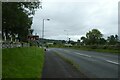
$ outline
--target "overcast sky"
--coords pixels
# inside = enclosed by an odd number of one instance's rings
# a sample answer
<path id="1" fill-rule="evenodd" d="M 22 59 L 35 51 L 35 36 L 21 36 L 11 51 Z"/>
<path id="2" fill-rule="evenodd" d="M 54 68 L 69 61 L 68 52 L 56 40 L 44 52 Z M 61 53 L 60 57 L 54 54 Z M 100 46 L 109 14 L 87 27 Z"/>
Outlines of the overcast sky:
<path id="1" fill-rule="evenodd" d="M 120 0 L 43 0 L 42 3 L 42 9 L 39 9 L 37 10 L 35 16 L 34 14 L 32 29 L 34 29 L 34 34 L 37 33 L 41 38 L 42 30 L 42 19 L 46 19 L 48 18 L 51 20 L 49 21 L 45 20 L 45 35 L 44 37 L 49 39 L 66 40 L 67 40 L 67 35 L 72 40 L 76 41 L 76 40 L 80 39 L 81 36 L 85 36 L 86 32 L 94 28 L 99 29 L 104 36 L 105 37 L 106 37 L 113 34 L 118 34 L 118 1 Z"/>

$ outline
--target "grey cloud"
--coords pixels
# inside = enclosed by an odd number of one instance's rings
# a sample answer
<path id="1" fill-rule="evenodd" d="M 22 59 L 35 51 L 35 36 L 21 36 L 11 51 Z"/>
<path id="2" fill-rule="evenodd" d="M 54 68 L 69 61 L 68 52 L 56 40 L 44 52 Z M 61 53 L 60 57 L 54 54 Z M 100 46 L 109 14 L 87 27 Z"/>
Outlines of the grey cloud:
<path id="1" fill-rule="evenodd" d="M 91 2 L 87 0 L 84 1 L 86 2 L 81 2 L 77 0 L 73 1 L 74 0 L 69 0 L 73 2 L 69 2 L 58 0 L 52 0 L 53 2 L 48 1 L 48 3 L 47 0 L 43 3 L 43 8 L 42 10 L 38 10 L 35 15 L 34 18 L 32 28 L 36 31 L 33 33 L 38 33 L 41 37 L 42 23 L 42 19 L 44 18 L 48 18 L 52 19 L 48 22 L 49 21 L 45 21 L 45 36 L 46 38 L 61 39 L 66 39 L 66 37 L 65 37 L 68 32 L 69 36 L 70 37 L 74 40 L 77 40 L 77 37 L 79 40 L 79 37 L 84 35 L 90 30 L 94 28 L 100 29 L 101 32 L 103 32 L 103 34 L 108 35 L 113 34 L 117 34 L 118 29 L 117 25 L 117 14 L 118 10 L 116 4 L 117 6 L 117 1 L 115 2 L 112 0 L 108 2 L 107 1 L 109 0 L 103 0 L 106 2 L 99 2 L 101 1 L 95 2 L 92 1 L 96 1 L 94 0 L 90 0 L 93 2 Z M 67 32 L 63 31 L 66 30 L 67 30 Z M 62 2 L 59 2 L 60 1 Z"/>

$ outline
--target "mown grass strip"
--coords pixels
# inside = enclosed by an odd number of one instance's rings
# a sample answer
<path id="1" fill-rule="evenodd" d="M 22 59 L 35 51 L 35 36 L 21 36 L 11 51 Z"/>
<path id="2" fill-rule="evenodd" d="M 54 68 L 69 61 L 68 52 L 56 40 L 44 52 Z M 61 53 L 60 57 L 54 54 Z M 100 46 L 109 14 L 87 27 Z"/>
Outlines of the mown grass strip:
<path id="1" fill-rule="evenodd" d="M 75 69 L 80 70 L 79 67 L 79 65 L 73 61 L 67 58 L 66 58 L 58 53 L 59 52 L 54 51 L 54 53 L 66 62 L 73 66 Z"/>
<path id="2" fill-rule="evenodd" d="M 2 52 L 2 64 L 3 62 L 2 67 L 2 77 L 5 78 L 41 78 L 44 60 L 44 53 L 43 49 L 35 47 L 27 47 L 29 48 L 25 47 L 27 48 L 19 48 L 3 49 Z"/>
<path id="3" fill-rule="evenodd" d="M 72 47 L 71 49 L 84 50 L 89 51 L 93 51 L 106 53 L 116 54 L 120 54 L 120 50 L 116 50 L 108 49 L 96 49 L 84 48 L 76 48 Z"/>
<path id="4" fill-rule="evenodd" d="M 119 50 L 111 49 L 104 49 L 98 48 L 100 49 L 95 49 L 84 47 L 73 47 L 75 46 L 71 47 L 59 46 L 53 46 L 50 48 L 67 48 L 80 50 L 91 51 L 101 52 L 106 53 L 119 54 L 120 54 L 120 48 Z"/>

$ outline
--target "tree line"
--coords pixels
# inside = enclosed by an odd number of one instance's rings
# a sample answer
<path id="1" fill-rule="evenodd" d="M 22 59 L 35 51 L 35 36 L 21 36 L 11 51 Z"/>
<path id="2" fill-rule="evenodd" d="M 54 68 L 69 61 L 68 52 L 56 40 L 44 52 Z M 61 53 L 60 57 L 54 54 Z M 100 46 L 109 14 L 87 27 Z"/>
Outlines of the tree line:
<path id="1" fill-rule="evenodd" d="M 111 35 L 106 38 L 108 39 L 103 38 L 103 34 L 97 29 L 92 29 L 92 30 L 86 33 L 86 36 L 82 36 L 81 39 L 81 45 L 115 45 L 119 43 L 118 35 L 117 34 L 115 35 Z M 80 42 L 80 40 L 77 41 Z"/>
<path id="2" fill-rule="evenodd" d="M 15 35 L 19 35 L 18 36 L 17 38 L 21 41 L 26 41 L 28 33 L 29 33 L 29 29 L 31 28 L 33 16 L 35 13 L 36 9 L 40 7 L 40 2 L 2 2 L 2 37 L 4 38 L 5 35 L 8 40 L 11 36 L 14 38 L 15 38 Z"/>
<path id="3" fill-rule="evenodd" d="M 76 45 L 77 43 L 76 47 L 82 47 L 96 49 L 105 49 L 114 50 L 112 49 L 116 50 L 119 50 L 120 48 L 120 42 L 119 38 L 117 34 L 113 35 L 110 35 L 106 38 L 102 37 L 105 36 L 97 29 L 92 29 L 92 30 L 87 32 L 85 36 L 83 36 L 79 39 L 77 40 Z M 74 41 L 72 44 L 75 45 Z M 71 43 L 71 41 L 68 42 Z"/>
<path id="4" fill-rule="evenodd" d="M 97 29 L 92 29 L 92 30 L 87 32 L 85 36 L 79 37 L 81 38 L 77 40 L 77 42 L 71 40 L 71 39 L 70 37 L 68 41 L 62 40 L 57 40 L 59 41 L 55 40 L 49 41 L 51 40 L 45 41 L 48 42 L 54 42 L 54 44 L 56 44 L 60 45 L 61 44 L 62 45 L 67 43 L 70 44 L 80 46 L 95 46 L 93 45 L 98 46 L 102 45 L 100 46 L 109 45 L 107 46 L 114 45 L 120 45 L 120 42 L 117 34 L 115 35 L 111 35 L 109 36 L 105 39 L 103 34 Z"/>

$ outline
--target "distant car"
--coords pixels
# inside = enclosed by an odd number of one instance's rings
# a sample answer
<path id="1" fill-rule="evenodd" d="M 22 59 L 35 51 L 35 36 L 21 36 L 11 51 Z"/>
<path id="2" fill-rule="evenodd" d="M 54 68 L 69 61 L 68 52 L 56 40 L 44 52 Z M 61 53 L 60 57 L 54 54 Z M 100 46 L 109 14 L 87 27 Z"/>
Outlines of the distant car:
<path id="1" fill-rule="evenodd" d="M 72 47 L 72 44 L 64 44 L 65 46 Z"/>

